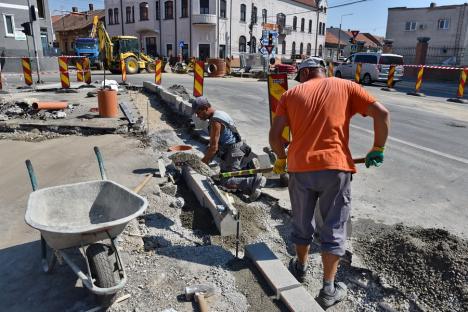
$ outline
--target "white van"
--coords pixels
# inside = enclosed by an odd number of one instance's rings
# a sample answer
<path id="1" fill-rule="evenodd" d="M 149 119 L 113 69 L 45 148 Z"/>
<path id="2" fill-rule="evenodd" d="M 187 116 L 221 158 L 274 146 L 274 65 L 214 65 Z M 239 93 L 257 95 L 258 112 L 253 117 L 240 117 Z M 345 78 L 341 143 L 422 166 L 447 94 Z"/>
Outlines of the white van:
<path id="1" fill-rule="evenodd" d="M 369 85 L 375 82 L 387 82 L 390 65 L 397 65 L 395 70 L 394 81 L 395 83 L 401 80 L 404 74 L 403 60 L 403 56 L 394 54 L 387 54 L 371 52 L 366 53 L 357 53 L 348 58 L 341 64 L 335 68 L 335 76 L 341 78 L 354 79 L 356 70 L 356 63 L 362 63 L 362 66 L 360 80 L 363 84 Z"/>

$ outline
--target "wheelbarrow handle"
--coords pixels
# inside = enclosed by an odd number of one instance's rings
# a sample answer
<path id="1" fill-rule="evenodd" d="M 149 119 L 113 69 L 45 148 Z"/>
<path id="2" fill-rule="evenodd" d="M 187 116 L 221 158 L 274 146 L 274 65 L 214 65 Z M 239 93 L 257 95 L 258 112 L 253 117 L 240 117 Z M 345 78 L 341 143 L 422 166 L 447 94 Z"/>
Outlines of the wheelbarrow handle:
<path id="1" fill-rule="evenodd" d="M 36 191 L 38 187 L 37 180 L 32 164 L 30 160 L 29 159 L 25 161 L 29 176 L 33 191 Z"/>
<path id="2" fill-rule="evenodd" d="M 353 162 L 356 164 L 361 164 L 365 163 L 366 159 L 365 157 L 363 158 L 359 158 L 353 159 Z"/>
<path id="3" fill-rule="evenodd" d="M 96 155 L 98 163 L 101 176 L 101 177 L 103 180 L 107 180 L 107 176 L 104 165 L 103 159 L 100 151 L 98 147 L 96 145 L 94 148 L 94 151 Z"/>

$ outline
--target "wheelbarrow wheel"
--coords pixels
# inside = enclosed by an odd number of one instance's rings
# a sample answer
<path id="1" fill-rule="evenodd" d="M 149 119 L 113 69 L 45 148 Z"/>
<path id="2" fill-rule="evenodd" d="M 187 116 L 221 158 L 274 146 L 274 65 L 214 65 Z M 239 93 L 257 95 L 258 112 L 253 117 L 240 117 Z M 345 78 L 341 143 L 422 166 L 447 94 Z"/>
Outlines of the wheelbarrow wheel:
<path id="1" fill-rule="evenodd" d="M 116 260 L 115 251 L 109 246 L 105 244 L 98 243 L 90 245 L 87 249 L 86 253 L 89 263 L 92 277 L 95 281 L 96 286 L 103 288 L 107 288 L 115 286 L 118 282 L 119 274 Z M 112 294 L 96 296 L 100 305 L 104 307 L 109 307 L 115 300 L 117 293 Z"/>

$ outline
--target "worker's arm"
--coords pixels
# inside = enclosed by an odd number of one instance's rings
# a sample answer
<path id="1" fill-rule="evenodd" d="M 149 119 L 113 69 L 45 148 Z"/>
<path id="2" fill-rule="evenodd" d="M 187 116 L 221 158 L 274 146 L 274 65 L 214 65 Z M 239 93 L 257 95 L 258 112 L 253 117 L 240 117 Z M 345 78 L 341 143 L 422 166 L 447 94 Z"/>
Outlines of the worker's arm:
<path id="1" fill-rule="evenodd" d="M 367 115 L 373 118 L 374 128 L 374 143 L 372 148 L 366 157 L 366 167 L 374 166 L 379 167 L 383 163 L 384 155 L 384 150 L 385 144 L 387 139 L 390 126 L 390 121 L 389 112 L 382 104 L 378 102 L 374 102 L 367 107 L 366 115 Z"/>
<path id="2" fill-rule="evenodd" d="M 204 163 L 209 164 L 209 162 L 213 159 L 217 152 L 219 147 L 219 141 L 221 130 L 222 125 L 218 122 L 214 121 L 211 123 L 210 132 L 210 141 L 209 146 L 202 160 Z"/>
<path id="3" fill-rule="evenodd" d="M 366 112 L 366 115 L 372 117 L 374 122 L 374 147 L 384 147 L 387 139 L 390 125 L 390 121 L 389 112 L 382 104 L 378 102 L 373 102 L 375 103 L 369 105 Z"/>
<path id="4" fill-rule="evenodd" d="M 273 151 L 278 157 L 274 165 L 273 172 L 277 174 L 281 174 L 285 172 L 286 164 L 286 159 L 287 157 L 285 149 L 284 142 L 282 135 L 284 129 L 287 125 L 287 116 L 276 116 L 273 121 L 272 127 L 271 127 L 269 135 L 269 142 L 271 147 Z"/>

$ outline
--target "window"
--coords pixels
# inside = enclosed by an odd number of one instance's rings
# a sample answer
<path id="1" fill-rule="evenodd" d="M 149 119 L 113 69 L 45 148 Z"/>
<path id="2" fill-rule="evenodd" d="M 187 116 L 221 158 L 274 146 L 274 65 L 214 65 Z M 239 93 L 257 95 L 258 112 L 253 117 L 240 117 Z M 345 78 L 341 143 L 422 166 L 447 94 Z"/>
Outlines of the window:
<path id="1" fill-rule="evenodd" d="M 209 14 L 209 0 L 200 0 L 200 14 Z"/>
<path id="2" fill-rule="evenodd" d="M 301 41 L 300 45 L 300 47 L 299 54 L 302 55 L 303 53 L 303 43 Z"/>
<path id="3" fill-rule="evenodd" d="M 318 51 L 319 57 L 322 57 L 323 49 L 322 45 L 319 45 L 319 50 Z"/>
<path id="4" fill-rule="evenodd" d="M 246 37 L 244 36 L 240 36 L 239 41 L 239 52 L 246 52 Z"/>
<path id="5" fill-rule="evenodd" d="M 438 22 L 438 29 L 449 29 L 449 21 L 446 19 L 440 19 Z"/>
<path id="6" fill-rule="evenodd" d="M 297 18 L 298 17 L 294 16 L 293 21 L 293 30 L 296 31 L 297 29 Z"/>
<path id="7" fill-rule="evenodd" d="M 245 4 L 241 4 L 240 9 L 240 19 L 243 23 L 244 22 L 246 21 L 246 6 Z"/>
<path id="8" fill-rule="evenodd" d="M 291 55 L 295 55 L 296 53 L 296 43 L 294 42 L 293 41 L 292 46 Z"/>
<path id="9" fill-rule="evenodd" d="M 156 20 L 160 20 L 160 1 L 156 1 Z"/>
<path id="10" fill-rule="evenodd" d="M 408 21 L 410 22 L 406 22 L 405 29 L 405 31 L 415 31 L 416 29 L 416 22 L 412 21 Z"/>
<path id="11" fill-rule="evenodd" d="M 307 46 L 306 51 L 306 53 L 309 57 L 311 54 L 311 43 L 308 43 Z"/>
<path id="12" fill-rule="evenodd" d="M 172 54 L 172 44 L 167 44 L 166 47 L 166 56 L 170 57 L 174 56 Z"/>
<path id="13" fill-rule="evenodd" d="M 322 35 L 325 35 L 326 29 L 326 24 L 324 23 L 322 23 Z"/>
<path id="14" fill-rule="evenodd" d="M 268 10 L 264 9 L 262 11 L 262 21 L 263 23 L 267 23 L 267 11 Z"/>
<path id="15" fill-rule="evenodd" d="M 283 40 L 282 45 L 282 53 L 283 55 L 286 54 L 286 42 L 287 41 Z"/>
<path id="16" fill-rule="evenodd" d="M 257 52 L 256 49 L 256 37 L 252 36 L 251 43 L 251 53 L 255 53 Z"/>
<path id="17" fill-rule="evenodd" d="M 258 21 L 257 14 L 257 7 L 254 6 L 252 9 L 252 22 L 253 24 L 257 24 L 257 19 Z"/>
<path id="18" fill-rule="evenodd" d="M 126 23 L 129 24 L 127 23 L 132 23 L 132 10 L 130 6 L 127 6 L 125 11 L 126 17 Z"/>
<path id="19" fill-rule="evenodd" d="M 308 33 L 312 33 L 312 20 L 309 20 L 309 22 Z"/>
<path id="20" fill-rule="evenodd" d="M 39 18 L 45 18 L 45 13 L 43 0 L 37 0 L 37 6 L 38 14 Z"/>
<path id="21" fill-rule="evenodd" d="M 318 34 L 321 35 L 322 35 L 322 24 L 320 21 L 319 25 Z"/>
<path id="22" fill-rule="evenodd" d="M 113 9 L 108 9 L 108 24 L 110 25 L 114 24 L 113 19 Z"/>
<path id="23" fill-rule="evenodd" d="M 333 58 L 333 54 L 332 49 L 328 49 L 328 56 L 329 58 Z"/>
<path id="24" fill-rule="evenodd" d="M 7 37 L 14 37 L 14 29 L 15 31 L 14 22 L 14 16 L 12 15 L 3 15 L 4 19 L 4 23 Z"/>
<path id="25" fill-rule="evenodd" d="M 165 7 L 165 19 L 173 19 L 173 2 L 171 1 L 166 1 L 164 5 Z"/>
<path id="26" fill-rule="evenodd" d="M 226 46 L 224 45 L 219 45 L 219 58 L 224 59 L 226 56 Z"/>
<path id="27" fill-rule="evenodd" d="M 301 32 L 304 32 L 305 30 L 305 18 L 302 18 L 301 21 Z"/>
<path id="28" fill-rule="evenodd" d="M 114 8 L 114 24 L 119 24 L 119 12 L 118 8 Z"/>
<path id="29" fill-rule="evenodd" d="M 377 64 L 377 56 L 375 55 L 360 54 L 356 54 L 356 57 L 354 58 L 354 62 L 357 63 L 373 64 Z"/>
<path id="30" fill-rule="evenodd" d="M 181 17 L 184 18 L 188 17 L 188 0 L 181 0 Z"/>
<path id="31" fill-rule="evenodd" d="M 149 19 L 149 6 L 147 2 L 143 2 L 139 4 L 139 7 L 140 21 L 145 21 Z"/>
<path id="32" fill-rule="evenodd" d="M 280 14 L 277 14 L 277 25 L 281 27 L 284 27 L 286 24 L 286 15 L 282 13 L 278 13 Z"/>
<path id="33" fill-rule="evenodd" d="M 227 5 L 226 4 L 226 0 L 220 0 L 220 17 L 222 18 L 226 18 L 226 9 Z"/>

